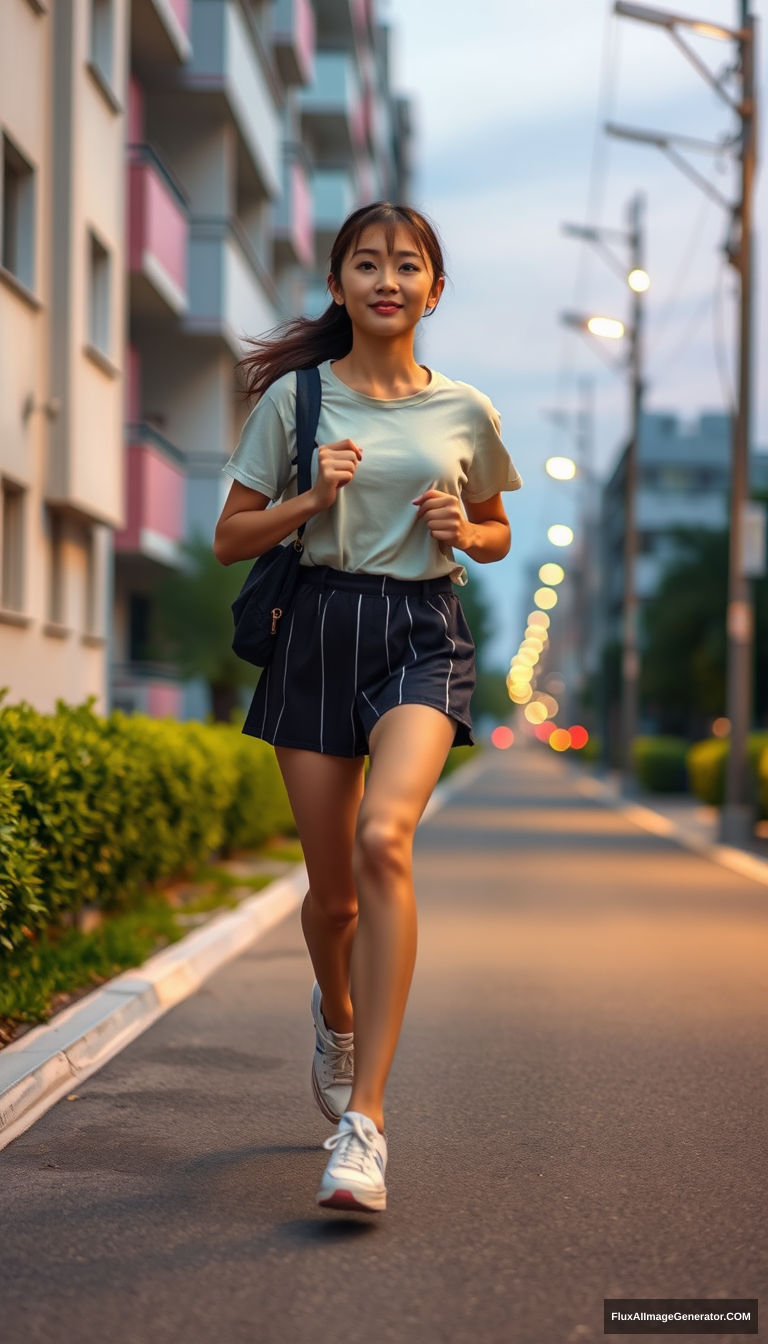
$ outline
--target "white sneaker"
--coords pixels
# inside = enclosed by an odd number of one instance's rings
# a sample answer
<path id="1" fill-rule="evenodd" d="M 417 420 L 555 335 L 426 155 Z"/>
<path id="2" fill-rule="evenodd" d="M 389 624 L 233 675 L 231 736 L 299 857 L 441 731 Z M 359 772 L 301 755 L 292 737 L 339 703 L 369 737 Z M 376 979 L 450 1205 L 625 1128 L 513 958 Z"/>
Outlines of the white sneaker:
<path id="1" fill-rule="evenodd" d="M 368 1117 L 359 1112 L 346 1112 L 341 1118 L 337 1132 L 328 1138 L 322 1146 L 333 1153 L 327 1165 L 317 1197 L 317 1204 L 334 1209 L 377 1212 L 386 1210 L 386 1190 L 384 1178 L 387 1160 L 387 1144 L 384 1137 Z"/>
<path id="2" fill-rule="evenodd" d="M 311 998 L 311 1010 L 316 1032 L 316 1043 L 311 1072 L 312 1088 L 316 1102 L 323 1115 L 332 1123 L 336 1124 L 345 1112 L 351 1097 L 354 1069 L 353 1033 L 336 1033 L 327 1026 L 322 1014 L 320 986 L 315 982 Z"/>

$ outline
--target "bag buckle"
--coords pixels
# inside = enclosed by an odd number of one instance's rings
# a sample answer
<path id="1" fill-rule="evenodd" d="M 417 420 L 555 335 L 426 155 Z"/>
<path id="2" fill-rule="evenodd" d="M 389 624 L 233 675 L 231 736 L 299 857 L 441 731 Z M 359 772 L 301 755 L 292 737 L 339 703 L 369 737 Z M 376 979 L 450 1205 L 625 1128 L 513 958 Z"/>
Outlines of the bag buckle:
<path id="1" fill-rule="evenodd" d="M 293 547 L 296 552 L 301 553 L 303 552 L 303 545 L 300 539 L 297 537 L 293 543 Z"/>
<path id="2" fill-rule="evenodd" d="M 283 612 L 279 607 L 275 607 L 271 613 L 272 618 L 271 633 L 274 637 L 277 631 L 277 623 L 282 616 Z"/>

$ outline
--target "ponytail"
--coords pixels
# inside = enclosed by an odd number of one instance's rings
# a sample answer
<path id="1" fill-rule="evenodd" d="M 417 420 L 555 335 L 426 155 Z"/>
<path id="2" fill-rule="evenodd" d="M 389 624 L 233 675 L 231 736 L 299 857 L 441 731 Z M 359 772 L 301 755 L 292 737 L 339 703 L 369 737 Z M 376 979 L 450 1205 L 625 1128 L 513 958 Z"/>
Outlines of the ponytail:
<path id="1" fill-rule="evenodd" d="M 345 306 L 332 301 L 318 318 L 298 317 L 283 323 L 265 336 L 249 340 L 250 351 L 238 365 L 244 372 L 245 396 L 250 399 L 260 397 L 272 383 L 286 374 L 300 369 L 314 367 L 326 361 L 341 359 L 351 351 L 353 338 L 352 324 Z M 419 249 L 432 270 L 434 282 L 445 274 L 443 252 L 436 230 L 425 216 L 410 207 L 380 201 L 356 210 L 345 220 L 334 242 L 330 259 L 330 275 L 339 284 L 342 264 L 348 253 L 356 247 L 363 232 L 371 226 L 384 225 L 388 249 L 393 250 L 396 226 L 403 225 L 410 230 Z"/>

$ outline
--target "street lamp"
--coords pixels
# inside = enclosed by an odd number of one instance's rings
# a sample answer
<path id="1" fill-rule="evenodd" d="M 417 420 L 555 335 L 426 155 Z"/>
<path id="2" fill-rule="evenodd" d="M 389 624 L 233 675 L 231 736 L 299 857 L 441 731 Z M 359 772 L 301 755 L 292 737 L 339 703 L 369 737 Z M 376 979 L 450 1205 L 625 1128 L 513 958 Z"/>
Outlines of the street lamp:
<path id="1" fill-rule="evenodd" d="M 563 547 L 570 545 L 573 541 L 574 535 L 573 531 L 569 526 L 562 524 L 555 524 L 550 526 L 547 532 L 548 540 L 554 545 Z"/>
<path id="2" fill-rule="evenodd" d="M 545 463 L 545 469 L 548 475 L 554 479 L 561 480 L 570 480 L 574 478 L 576 474 L 576 463 L 570 458 L 562 456 L 554 456 L 547 459 Z"/>

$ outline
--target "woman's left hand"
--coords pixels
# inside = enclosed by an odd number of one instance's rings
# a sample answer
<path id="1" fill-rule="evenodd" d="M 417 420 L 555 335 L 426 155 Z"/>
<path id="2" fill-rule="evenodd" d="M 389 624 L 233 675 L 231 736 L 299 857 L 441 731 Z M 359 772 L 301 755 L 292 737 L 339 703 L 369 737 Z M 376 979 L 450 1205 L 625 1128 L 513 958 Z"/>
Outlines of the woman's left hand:
<path id="1" fill-rule="evenodd" d="M 476 529 L 468 520 L 457 497 L 452 494 L 433 489 L 429 489 L 412 502 L 418 509 L 417 516 L 425 521 L 436 542 L 465 551 L 472 543 Z"/>

